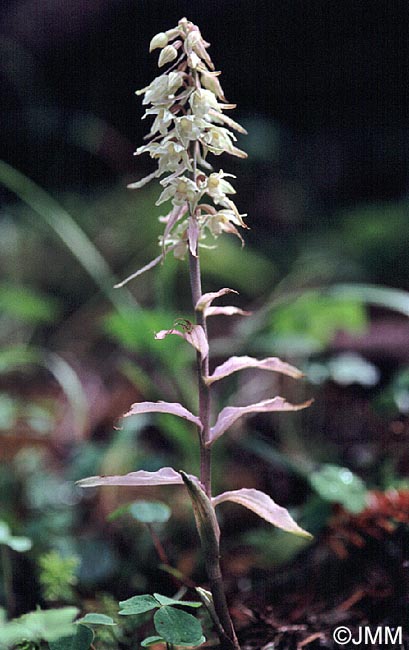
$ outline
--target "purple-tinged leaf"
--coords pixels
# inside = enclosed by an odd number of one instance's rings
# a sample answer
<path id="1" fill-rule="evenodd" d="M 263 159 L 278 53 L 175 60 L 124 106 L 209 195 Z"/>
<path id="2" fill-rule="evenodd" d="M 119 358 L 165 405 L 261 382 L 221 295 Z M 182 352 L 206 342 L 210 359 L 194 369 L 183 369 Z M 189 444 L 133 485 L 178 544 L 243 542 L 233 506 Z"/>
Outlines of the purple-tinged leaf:
<path id="1" fill-rule="evenodd" d="M 157 170 L 143 178 L 139 181 L 128 184 L 127 187 L 129 189 L 139 189 L 141 188 L 155 178 L 158 177 L 158 170 Z"/>
<path id="2" fill-rule="evenodd" d="M 125 475 L 103 476 L 94 476 L 83 479 L 76 483 L 81 487 L 114 486 L 134 486 L 136 487 L 165 485 L 170 484 L 183 484 L 183 480 L 180 474 L 170 467 L 164 467 L 157 471 L 152 472 L 141 470 L 129 473 Z"/>
<path id="3" fill-rule="evenodd" d="M 218 291 L 206 293 L 201 296 L 195 306 L 195 311 L 203 311 L 210 306 L 213 301 L 217 298 L 229 293 L 234 293 L 238 294 L 238 292 L 232 289 L 228 288 L 223 288 Z"/>
<path id="4" fill-rule="evenodd" d="M 187 211 L 188 207 L 186 203 L 181 206 L 175 206 L 173 209 L 163 220 L 166 224 L 165 229 L 163 235 L 163 242 L 165 243 L 173 227 L 179 220 Z"/>
<path id="5" fill-rule="evenodd" d="M 189 245 L 189 249 L 191 253 L 194 257 L 197 257 L 197 252 L 198 240 L 200 232 L 200 228 L 197 219 L 193 219 L 193 218 L 189 216 L 188 223 L 187 233 Z"/>
<path id="6" fill-rule="evenodd" d="M 182 332 L 174 328 L 167 330 L 161 330 L 155 334 L 155 339 L 160 340 L 171 334 L 179 336 L 185 340 L 198 351 L 204 360 L 209 354 L 209 347 L 206 335 L 203 329 L 200 325 L 194 325 L 190 324 L 190 326 L 184 328 Z"/>
<path id="7" fill-rule="evenodd" d="M 209 386 L 212 383 L 243 369 L 250 368 L 255 368 L 263 370 L 279 372 L 288 376 L 295 378 L 299 378 L 303 376 L 303 373 L 293 366 L 283 361 L 276 357 L 270 357 L 260 360 L 247 356 L 233 356 L 216 368 L 212 374 L 206 378 L 206 382 Z"/>
<path id="8" fill-rule="evenodd" d="M 310 400 L 303 403 L 294 405 L 286 401 L 284 398 L 278 396 L 276 397 L 243 407 L 225 407 L 219 414 L 215 425 L 210 430 L 210 435 L 206 445 L 212 444 L 216 440 L 227 430 L 233 425 L 235 421 L 244 415 L 252 413 L 265 412 L 296 411 L 303 409 L 309 406 L 313 400 Z"/>
<path id="9" fill-rule="evenodd" d="M 202 429 L 202 424 L 199 418 L 193 414 L 179 403 L 170 403 L 162 401 L 154 402 L 145 401 L 147 402 L 139 402 L 132 404 L 130 410 L 123 415 L 123 417 L 127 417 L 133 415 L 152 412 L 171 414 L 183 418 L 192 422 Z"/>
<path id="10" fill-rule="evenodd" d="M 213 560 L 219 556 L 219 551 L 220 531 L 213 504 L 211 499 L 206 493 L 198 480 L 180 471 L 181 476 L 185 484 L 191 499 L 196 525 L 201 541 L 202 550 L 206 561 Z"/>
<path id="11" fill-rule="evenodd" d="M 243 506 L 256 513 L 257 515 L 273 525 L 286 531 L 303 537 L 312 538 L 311 534 L 304 530 L 296 523 L 287 510 L 277 504 L 267 495 L 259 490 L 242 488 L 238 490 L 225 492 L 212 499 L 213 505 L 216 506 L 226 501 L 234 502 Z"/>
<path id="12" fill-rule="evenodd" d="M 250 316 L 252 312 L 246 311 L 234 306 L 208 306 L 204 311 L 206 317 L 220 315 L 231 316 L 235 315 Z"/>
<path id="13" fill-rule="evenodd" d="M 120 288 L 127 284 L 130 281 L 134 279 L 140 275 L 153 268 L 161 262 L 164 258 L 164 254 L 161 254 L 149 263 L 143 267 L 132 274 L 122 281 L 114 285 L 114 288 Z"/>

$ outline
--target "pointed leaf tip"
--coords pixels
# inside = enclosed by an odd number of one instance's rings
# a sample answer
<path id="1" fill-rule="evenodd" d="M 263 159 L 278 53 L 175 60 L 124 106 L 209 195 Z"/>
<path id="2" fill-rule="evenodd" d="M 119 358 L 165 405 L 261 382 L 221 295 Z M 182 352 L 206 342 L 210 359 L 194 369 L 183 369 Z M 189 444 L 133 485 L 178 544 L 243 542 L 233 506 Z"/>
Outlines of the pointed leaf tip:
<path id="1" fill-rule="evenodd" d="M 83 479 L 77 482 L 77 485 L 84 488 L 102 486 L 153 486 L 171 484 L 184 484 L 180 474 L 170 467 L 164 467 L 157 471 L 152 472 L 141 470 L 124 475 L 102 476 L 94 476 Z"/>
<path id="2" fill-rule="evenodd" d="M 212 499 L 213 505 L 216 506 L 226 501 L 235 502 L 249 509 L 271 524 L 288 532 L 294 534 L 308 538 L 312 538 L 312 535 L 300 527 L 291 516 L 288 510 L 275 503 L 272 498 L 259 490 L 243 488 L 239 490 L 225 492 Z"/>
<path id="3" fill-rule="evenodd" d="M 211 304 L 216 298 L 220 297 L 229 293 L 233 293 L 238 294 L 238 291 L 228 288 L 223 288 L 218 291 L 206 293 L 201 296 L 195 306 L 195 311 L 205 311 Z"/>
<path id="4" fill-rule="evenodd" d="M 211 444 L 233 425 L 235 421 L 244 415 L 253 413 L 266 412 L 297 411 L 306 408 L 312 404 L 313 400 L 309 400 L 300 404 L 291 404 L 281 397 L 276 397 L 243 407 L 225 407 L 219 414 L 216 423 L 210 430 L 210 435 L 206 445 Z"/>
<path id="5" fill-rule="evenodd" d="M 134 403 L 131 407 L 129 411 L 124 414 L 123 417 L 128 417 L 133 415 L 153 412 L 171 414 L 182 418 L 192 422 L 202 430 L 202 424 L 199 418 L 193 414 L 179 403 L 170 403 L 162 401 L 154 402 L 147 402 Z"/>
<path id="6" fill-rule="evenodd" d="M 288 376 L 295 378 L 299 378 L 303 376 L 303 373 L 293 366 L 283 361 L 276 357 L 270 357 L 260 360 L 247 356 L 233 356 L 216 368 L 212 374 L 205 380 L 208 385 L 242 369 L 253 368 L 263 370 L 279 372 Z"/>
<path id="7" fill-rule="evenodd" d="M 207 338 L 203 329 L 200 325 L 195 325 L 189 324 L 189 326 L 183 326 L 182 324 L 183 331 L 173 328 L 166 330 L 161 330 L 155 334 L 155 339 L 161 340 L 172 334 L 180 337 L 187 341 L 196 351 L 200 353 L 202 359 L 208 358 L 209 350 L 209 346 Z"/>

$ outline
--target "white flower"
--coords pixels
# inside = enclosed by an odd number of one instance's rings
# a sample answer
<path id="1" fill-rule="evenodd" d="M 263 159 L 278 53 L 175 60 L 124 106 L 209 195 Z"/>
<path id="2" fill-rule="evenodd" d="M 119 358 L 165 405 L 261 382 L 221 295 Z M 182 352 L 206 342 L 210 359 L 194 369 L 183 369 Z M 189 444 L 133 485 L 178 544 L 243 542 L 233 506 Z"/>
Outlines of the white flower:
<path id="1" fill-rule="evenodd" d="M 155 104 L 171 104 L 175 98 L 174 96 L 177 91 L 183 84 L 183 74 L 177 71 L 173 71 L 168 74 L 161 75 L 153 80 L 150 85 L 140 90 L 136 91 L 137 95 L 145 94 L 145 96 L 142 103 L 145 105 L 150 103 Z"/>
<path id="2" fill-rule="evenodd" d="M 209 111 L 212 109 L 218 112 L 221 112 L 221 107 L 217 100 L 217 98 L 212 91 L 201 88 L 199 88 L 192 93 L 189 99 L 189 103 L 191 107 L 192 111 L 197 117 L 202 118 L 207 117 L 205 118 L 209 119 Z"/>
<path id="3" fill-rule="evenodd" d="M 233 141 L 237 140 L 236 139 L 233 133 L 227 129 L 223 127 L 212 125 L 203 137 L 203 142 L 211 152 L 216 155 L 220 155 L 225 152 L 229 153 L 236 156 L 244 158 L 248 156 L 246 153 L 234 146 Z"/>
<path id="4" fill-rule="evenodd" d="M 190 141 L 199 140 L 204 132 L 205 123 L 194 115 L 186 115 L 175 119 L 175 127 L 177 135 L 179 139 L 186 148 L 188 146 Z"/>
<path id="5" fill-rule="evenodd" d="M 158 132 L 162 135 L 166 135 L 169 127 L 172 123 L 174 116 L 168 109 L 167 107 L 152 107 L 154 108 L 147 109 L 142 119 L 144 119 L 150 115 L 157 115 L 152 125 L 149 135 L 153 135 Z"/>
<path id="6" fill-rule="evenodd" d="M 211 173 L 208 178 L 207 181 L 206 193 L 217 203 L 226 198 L 225 194 L 236 194 L 235 190 L 231 184 L 228 181 L 224 180 L 226 177 L 230 177 L 235 178 L 235 176 L 231 174 L 225 174 L 222 169 L 219 172 Z"/>
<path id="7" fill-rule="evenodd" d="M 184 170 L 192 171 L 192 167 L 185 147 L 181 144 L 172 140 L 168 141 L 159 146 L 155 153 L 155 157 L 159 158 L 159 169 L 161 174 L 167 171 L 175 172 L 180 166 L 182 164 Z"/>
<path id="8" fill-rule="evenodd" d="M 194 249 L 197 245 L 209 247 L 205 238 L 210 234 L 215 237 L 224 232 L 231 233 L 242 239 L 237 227 L 246 227 L 236 205 L 228 196 L 236 192 L 227 178 L 232 176 L 221 171 L 214 171 L 206 159 L 209 152 L 218 155 L 226 152 L 239 157 L 246 157 L 245 153 L 235 146 L 236 139 L 233 131 L 246 132 L 239 124 L 224 114 L 227 109 L 231 109 L 235 106 L 227 103 L 212 62 L 207 51 L 209 45 L 203 38 L 197 27 L 186 19 L 181 19 L 176 28 L 158 34 L 151 40 L 150 49 L 160 48 L 159 66 L 177 60 L 170 70 L 157 77 L 146 87 L 136 92 L 139 96 L 144 93 L 143 104 L 148 106 L 143 118 L 154 117 L 148 137 L 151 141 L 137 149 L 136 154 L 148 153 L 157 163 L 157 170 L 129 187 L 139 188 L 154 178 L 163 177 L 160 183 L 163 189 L 155 205 L 171 201 L 173 207 L 167 216 L 160 219 L 165 225 L 164 233 L 160 240 L 164 255 L 172 249 L 176 257 L 183 258 L 191 246 L 192 222 L 194 229 Z M 211 200 L 207 203 L 199 203 L 204 195 Z"/>
<path id="9" fill-rule="evenodd" d="M 156 202 L 156 206 L 172 198 L 173 205 L 181 205 L 186 201 L 190 203 L 197 201 L 203 193 L 192 180 L 182 175 L 180 178 L 173 178 L 167 185 Z M 169 179 L 165 179 L 162 183 L 163 185 Z"/>

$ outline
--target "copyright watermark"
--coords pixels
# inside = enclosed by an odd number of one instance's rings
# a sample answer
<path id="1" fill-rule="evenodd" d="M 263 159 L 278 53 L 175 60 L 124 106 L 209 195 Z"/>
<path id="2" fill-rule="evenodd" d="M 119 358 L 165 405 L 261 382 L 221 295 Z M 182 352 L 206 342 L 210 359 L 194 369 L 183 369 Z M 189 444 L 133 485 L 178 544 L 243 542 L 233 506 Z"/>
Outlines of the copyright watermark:
<path id="1" fill-rule="evenodd" d="M 353 631 L 348 626 L 340 626 L 333 630 L 332 636 L 335 642 L 339 645 L 345 645 L 352 644 L 357 646 L 362 644 L 365 645 L 372 645 L 376 644 L 389 646 L 402 645 L 402 626 L 392 628 L 387 626 L 383 627 L 378 626 L 373 628 L 366 626 L 360 627 Z"/>

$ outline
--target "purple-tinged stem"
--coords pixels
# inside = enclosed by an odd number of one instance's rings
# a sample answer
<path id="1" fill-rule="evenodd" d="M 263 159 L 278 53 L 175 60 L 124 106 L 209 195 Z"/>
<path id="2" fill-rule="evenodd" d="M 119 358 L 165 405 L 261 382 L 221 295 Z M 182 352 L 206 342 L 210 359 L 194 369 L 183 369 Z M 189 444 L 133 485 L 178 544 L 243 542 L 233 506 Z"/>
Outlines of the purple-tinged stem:
<path id="1" fill-rule="evenodd" d="M 207 376 L 209 371 L 209 362 L 207 358 L 202 361 L 200 354 L 197 352 L 197 367 L 198 381 L 199 403 L 199 415 L 203 428 L 199 433 L 200 455 L 200 479 L 207 495 L 211 498 L 211 450 L 205 444 L 209 436 L 210 422 L 210 387 L 204 382 L 203 377 Z M 191 287 L 193 306 L 195 306 L 202 294 L 199 255 L 195 256 L 189 251 L 189 263 Z M 202 311 L 196 310 L 196 323 L 202 327 L 207 339 L 207 331 L 206 320 Z"/>
<path id="2" fill-rule="evenodd" d="M 217 547 L 217 552 L 205 555 L 205 563 L 213 599 L 214 608 L 219 619 L 223 632 L 219 634 L 221 647 L 226 650 L 240 650 L 240 648 L 228 608 L 224 588 L 220 564 L 220 552 L 217 534 L 214 530 L 214 542 Z M 199 433 L 200 455 L 200 480 L 207 496 L 211 499 L 211 448 L 206 446 L 206 442 L 209 438 L 210 422 L 210 386 L 206 385 L 203 378 L 209 375 L 209 358 L 202 360 L 201 355 L 197 353 L 197 364 L 199 400 L 199 415 L 203 428 Z M 190 278 L 193 306 L 197 304 L 202 294 L 200 266 L 199 251 L 194 256 L 189 250 L 189 262 Z M 207 338 L 206 318 L 201 310 L 195 310 L 196 318 L 196 323 L 202 327 Z"/>

